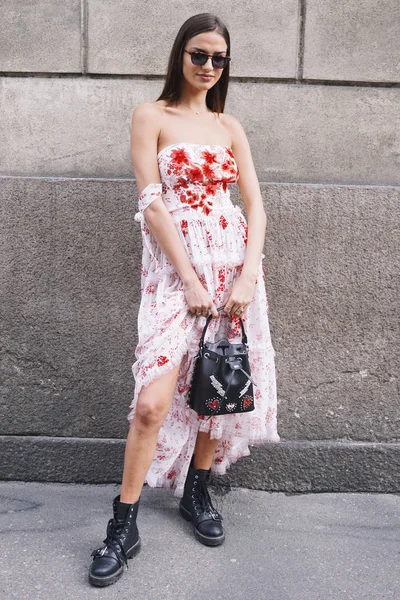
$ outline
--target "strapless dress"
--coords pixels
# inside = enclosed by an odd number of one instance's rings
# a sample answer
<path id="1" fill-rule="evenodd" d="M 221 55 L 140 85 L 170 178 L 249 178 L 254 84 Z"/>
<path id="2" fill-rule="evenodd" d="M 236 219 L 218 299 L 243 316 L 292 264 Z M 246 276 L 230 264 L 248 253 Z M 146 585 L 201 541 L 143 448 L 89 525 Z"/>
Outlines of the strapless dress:
<path id="1" fill-rule="evenodd" d="M 249 360 L 254 383 L 256 409 L 252 413 L 215 416 L 209 419 L 198 416 L 186 403 L 199 342 L 207 318 L 189 312 L 180 277 L 158 244 L 146 221 L 144 210 L 156 199 L 162 199 L 177 229 L 179 237 L 201 282 L 210 294 L 217 307 L 223 306 L 235 280 L 241 273 L 247 242 L 247 223 L 240 207 L 231 202 L 229 186 L 239 180 L 239 170 L 230 146 L 182 143 L 168 145 L 157 154 L 161 183 L 149 183 L 138 197 L 138 210 L 134 219 L 140 224 L 143 244 L 141 270 L 141 300 L 138 313 L 138 339 L 132 371 L 135 381 L 134 395 L 127 418 L 131 424 L 141 388 L 180 363 L 178 378 L 171 408 L 159 433 L 155 456 L 146 478 L 149 486 L 173 488 L 176 496 L 181 497 L 198 431 L 209 432 L 211 438 L 218 439 L 211 469 L 215 474 L 224 474 L 229 466 L 239 458 L 250 454 L 249 445 L 280 440 L 277 430 L 277 403 L 274 350 L 271 342 L 264 269 L 261 256 L 253 298 L 243 318 L 249 345 Z M 223 313 L 210 321 L 206 337 L 209 342 L 225 336 L 233 342 L 241 341 L 241 330 L 239 317 Z"/>

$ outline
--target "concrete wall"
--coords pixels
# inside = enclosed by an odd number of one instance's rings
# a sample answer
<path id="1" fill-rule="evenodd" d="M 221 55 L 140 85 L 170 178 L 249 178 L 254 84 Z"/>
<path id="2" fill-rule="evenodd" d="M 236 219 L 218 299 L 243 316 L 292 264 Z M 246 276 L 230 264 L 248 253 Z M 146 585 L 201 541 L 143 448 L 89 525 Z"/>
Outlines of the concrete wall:
<path id="1" fill-rule="evenodd" d="M 302 0 L 249 1 L 244 5 L 224 1 L 201 6 L 196 2 L 152 3 L 105 0 L 16 2 L 4 1 L 0 40 L 0 93 L 1 327 L 0 478 L 99 482 L 120 480 L 128 405 L 133 394 L 132 364 L 135 349 L 141 248 L 140 230 L 133 220 L 137 195 L 129 151 L 129 122 L 134 105 L 155 99 L 161 89 L 170 47 L 181 22 L 190 15 L 209 9 L 226 20 L 232 36 L 232 78 L 226 108 L 242 121 L 250 141 L 268 217 L 265 266 L 271 330 L 277 355 L 279 431 L 284 442 L 254 449 L 251 457 L 238 462 L 222 482 L 274 490 L 303 491 L 348 490 L 400 491 L 399 333 L 400 129 L 400 18 L 398 2 Z M 235 188 L 233 201 L 242 202 Z"/>

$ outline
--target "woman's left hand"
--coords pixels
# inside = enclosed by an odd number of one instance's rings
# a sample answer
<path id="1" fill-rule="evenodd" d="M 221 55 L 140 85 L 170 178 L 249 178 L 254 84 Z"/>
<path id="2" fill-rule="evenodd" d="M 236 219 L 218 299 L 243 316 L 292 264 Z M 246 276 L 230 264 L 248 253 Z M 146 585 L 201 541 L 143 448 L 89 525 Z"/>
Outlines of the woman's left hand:
<path id="1" fill-rule="evenodd" d="M 235 281 L 225 303 L 224 313 L 239 317 L 243 317 L 248 306 L 253 299 L 255 287 L 255 282 L 243 276 L 239 276 Z M 238 309 L 244 309 L 239 312 Z"/>

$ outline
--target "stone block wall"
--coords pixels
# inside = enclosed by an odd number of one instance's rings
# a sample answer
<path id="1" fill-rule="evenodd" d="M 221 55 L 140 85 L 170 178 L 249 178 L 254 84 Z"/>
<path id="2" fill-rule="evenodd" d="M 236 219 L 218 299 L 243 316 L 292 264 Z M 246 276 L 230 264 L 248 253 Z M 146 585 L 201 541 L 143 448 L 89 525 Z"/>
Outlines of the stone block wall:
<path id="1" fill-rule="evenodd" d="M 400 491 L 399 368 L 400 94 L 400 11 L 398 1 L 284 0 L 210 3 L 91 0 L 3 1 L 0 28 L 0 133 L 1 287 L 0 478 L 100 482 L 121 480 L 127 409 L 134 391 L 131 365 L 134 361 L 141 247 L 140 231 L 133 218 L 137 199 L 129 148 L 131 110 L 138 104 L 155 99 L 160 92 L 172 42 L 182 22 L 195 12 L 213 11 L 226 21 L 232 37 L 232 75 L 226 111 L 237 116 L 248 133 L 268 218 L 264 260 L 272 336 L 277 355 L 279 429 L 283 442 L 254 449 L 250 458 L 237 462 L 223 482 L 265 489 L 296 491 L 356 490 Z M 234 201 L 242 203 L 237 189 L 233 190 Z"/>

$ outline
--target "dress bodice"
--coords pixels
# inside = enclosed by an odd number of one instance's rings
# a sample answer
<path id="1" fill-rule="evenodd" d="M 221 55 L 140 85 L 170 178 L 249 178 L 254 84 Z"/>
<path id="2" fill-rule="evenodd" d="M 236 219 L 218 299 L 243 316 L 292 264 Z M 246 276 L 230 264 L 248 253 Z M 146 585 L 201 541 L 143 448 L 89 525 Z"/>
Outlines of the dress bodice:
<path id="1" fill-rule="evenodd" d="M 180 211 L 200 213 L 207 216 L 216 209 L 232 208 L 230 197 L 229 184 L 236 183 L 239 177 L 239 169 L 234 158 L 232 150 L 229 146 L 199 144 L 183 142 L 169 145 L 158 153 L 157 157 L 162 184 L 149 184 L 139 196 L 139 208 L 142 212 L 156 197 L 162 196 L 163 201 L 170 212 Z"/>

